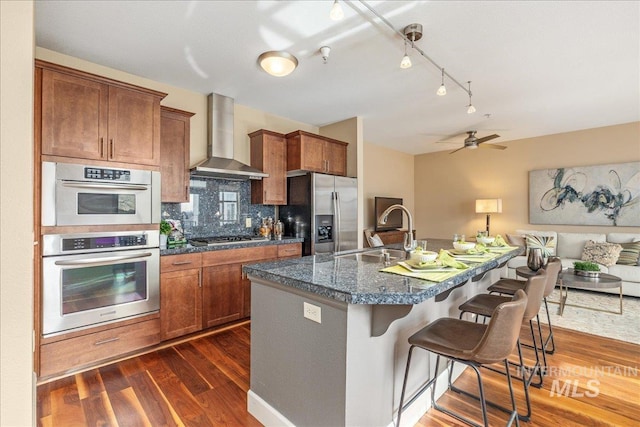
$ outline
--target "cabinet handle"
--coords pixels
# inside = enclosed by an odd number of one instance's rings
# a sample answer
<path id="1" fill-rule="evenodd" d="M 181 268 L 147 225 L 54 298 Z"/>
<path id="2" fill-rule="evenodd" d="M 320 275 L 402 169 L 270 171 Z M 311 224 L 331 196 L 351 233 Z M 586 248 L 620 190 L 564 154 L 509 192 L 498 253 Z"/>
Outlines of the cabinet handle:
<path id="1" fill-rule="evenodd" d="M 327 173 L 330 169 L 330 162 L 331 161 L 327 160 L 326 161 L 327 169 L 326 167 Z"/>
<path id="2" fill-rule="evenodd" d="M 177 262 L 173 262 L 172 265 L 176 266 L 192 264 L 192 261 L 175 261 Z"/>
<path id="3" fill-rule="evenodd" d="M 100 137 L 100 158 L 103 158 L 104 156 L 104 148 L 103 137 Z"/>
<path id="4" fill-rule="evenodd" d="M 113 139 L 111 139 L 110 142 L 110 158 L 113 158 Z"/>
<path id="5" fill-rule="evenodd" d="M 117 337 L 113 337 L 115 338 L 111 338 L 100 341 L 97 341 L 93 344 L 96 345 L 96 346 L 106 344 L 112 342 L 118 341 L 121 338 Z"/>
<path id="6" fill-rule="evenodd" d="M 185 185 L 185 200 L 189 201 L 190 197 L 189 199 L 189 185 Z M 184 227 L 184 224 L 183 225 Z"/>
<path id="7" fill-rule="evenodd" d="M 198 273 L 198 284 L 199 288 L 202 288 L 202 273 L 200 270 Z"/>
<path id="8" fill-rule="evenodd" d="M 263 202 L 264 201 L 268 200 L 267 199 L 267 192 L 265 189 L 264 194 Z"/>

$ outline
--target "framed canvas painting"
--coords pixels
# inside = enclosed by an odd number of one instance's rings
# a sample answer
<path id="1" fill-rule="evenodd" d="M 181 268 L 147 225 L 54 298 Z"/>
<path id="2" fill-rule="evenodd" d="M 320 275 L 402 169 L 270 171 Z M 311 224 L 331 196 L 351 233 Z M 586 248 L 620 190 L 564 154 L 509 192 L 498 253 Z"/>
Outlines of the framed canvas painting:
<path id="1" fill-rule="evenodd" d="M 602 226 L 640 226 L 640 162 L 535 170 L 529 172 L 529 219 L 531 224 L 597 225 Z"/>

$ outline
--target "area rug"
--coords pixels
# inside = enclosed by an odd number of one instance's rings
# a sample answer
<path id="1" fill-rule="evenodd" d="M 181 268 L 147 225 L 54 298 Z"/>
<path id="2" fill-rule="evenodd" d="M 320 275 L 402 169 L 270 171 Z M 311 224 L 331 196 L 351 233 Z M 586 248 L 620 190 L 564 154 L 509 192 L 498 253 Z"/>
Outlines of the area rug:
<path id="1" fill-rule="evenodd" d="M 590 309 L 570 306 L 565 306 L 563 315 L 559 316 L 559 304 L 550 302 L 559 300 L 559 291 L 557 288 L 548 298 L 552 325 L 596 335 L 634 343 L 640 344 L 640 298 L 623 296 L 623 314 L 618 314 L 607 312 L 595 311 Z M 607 310 L 615 311 L 619 310 L 619 296 L 597 292 L 569 289 L 567 303 Z M 544 303 L 539 317 L 542 322 L 547 323 Z"/>

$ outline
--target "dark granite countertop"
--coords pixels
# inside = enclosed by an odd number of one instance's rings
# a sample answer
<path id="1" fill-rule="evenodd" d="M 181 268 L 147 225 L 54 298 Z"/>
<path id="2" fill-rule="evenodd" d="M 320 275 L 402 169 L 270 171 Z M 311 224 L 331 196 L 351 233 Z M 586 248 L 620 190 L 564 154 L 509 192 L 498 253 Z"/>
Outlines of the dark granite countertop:
<path id="1" fill-rule="evenodd" d="M 255 240 L 239 242 L 235 242 L 226 244 L 219 244 L 212 246 L 193 246 L 189 244 L 171 249 L 160 249 L 160 256 L 203 252 L 223 250 L 262 246 L 287 244 L 294 243 L 301 243 L 305 240 L 303 238 L 283 237 L 283 240 Z"/>
<path id="2" fill-rule="evenodd" d="M 521 247 L 500 255 L 492 260 L 478 264 L 470 264 L 471 267 L 462 273 L 440 283 L 432 282 L 379 271 L 385 266 L 381 263 L 372 263 L 337 257 L 328 254 L 316 255 L 293 259 L 252 264 L 243 266 L 243 271 L 249 276 L 263 279 L 339 301 L 351 304 L 385 304 L 390 305 L 417 304 L 462 284 L 472 278 L 501 265 L 520 253 Z M 451 240 L 428 239 L 428 250 L 437 251 L 441 248 L 451 248 Z M 401 249 L 401 245 L 387 245 L 388 248 Z"/>

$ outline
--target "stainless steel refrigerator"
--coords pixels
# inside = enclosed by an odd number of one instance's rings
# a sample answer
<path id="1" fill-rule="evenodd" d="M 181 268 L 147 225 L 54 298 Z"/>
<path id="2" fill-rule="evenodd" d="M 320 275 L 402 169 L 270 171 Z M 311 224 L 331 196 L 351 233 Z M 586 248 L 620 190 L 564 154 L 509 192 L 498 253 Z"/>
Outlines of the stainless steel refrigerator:
<path id="1" fill-rule="evenodd" d="M 357 217 L 358 202 L 357 191 L 357 179 L 353 178 L 316 173 L 307 174 L 288 178 L 288 204 L 279 208 L 279 219 L 285 224 L 285 236 L 304 237 L 303 250 L 303 255 L 309 255 L 321 253 L 333 253 L 358 248 Z"/>

